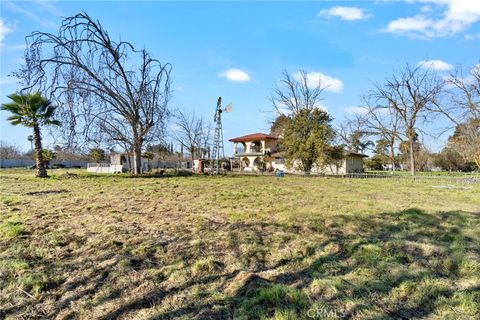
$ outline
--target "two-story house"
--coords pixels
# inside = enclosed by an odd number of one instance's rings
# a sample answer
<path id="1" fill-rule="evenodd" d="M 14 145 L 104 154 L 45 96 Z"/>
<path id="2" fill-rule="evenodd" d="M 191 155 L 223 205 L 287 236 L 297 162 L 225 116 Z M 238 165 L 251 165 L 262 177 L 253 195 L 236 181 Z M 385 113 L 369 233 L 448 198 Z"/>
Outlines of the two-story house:
<path id="1" fill-rule="evenodd" d="M 229 141 L 234 143 L 234 157 L 238 159 L 240 164 L 240 171 L 259 171 L 261 166 L 265 165 L 267 170 L 269 169 L 269 164 L 271 167 L 271 159 L 273 154 L 278 153 L 277 147 L 278 145 L 278 137 L 269 134 L 259 133 L 255 133 L 231 139 Z"/>
<path id="2" fill-rule="evenodd" d="M 298 171 L 293 168 L 287 169 L 285 166 L 285 160 L 282 153 L 278 151 L 278 146 L 280 139 L 276 136 L 270 134 L 260 133 L 246 135 L 228 140 L 234 144 L 234 157 L 239 164 L 239 171 L 260 171 L 262 168 L 268 171 L 282 170 L 286 172 L 295 173 Z M 312 169 L 312 173 L 338 174 L 357 173 L 363 172 L 363 158 L 367 157 L 366 155 L 348 150 L 345 150 L 343 159 L 338 167 L 334 165 L 327 166 L 323 168 L 316 168 Z"/>

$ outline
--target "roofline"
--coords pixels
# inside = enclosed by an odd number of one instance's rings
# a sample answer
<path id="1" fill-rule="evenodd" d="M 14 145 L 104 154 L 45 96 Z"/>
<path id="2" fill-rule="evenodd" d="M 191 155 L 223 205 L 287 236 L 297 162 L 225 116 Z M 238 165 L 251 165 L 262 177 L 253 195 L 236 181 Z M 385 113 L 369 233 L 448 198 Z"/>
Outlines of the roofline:
<path id="1" fill-rule="evenodd" d="M 270 134 L 260 133 L 252 133 L 254 134 L 249 134 L 242 136 L 234 138 L 227 140 L 230 142 L 242 142 L 246 141 L 265 140 L 278 140 L 278 137 Z M 255 137 L 256 135 L 262 136 L 260 139 Z"/>
<path id="2" fill-rule="evenodd" d="M 353 151 L 347 150 L 345 150 L 346 155 L 355 155 L 363 157 L 369 157 L 368 155 Z"/>

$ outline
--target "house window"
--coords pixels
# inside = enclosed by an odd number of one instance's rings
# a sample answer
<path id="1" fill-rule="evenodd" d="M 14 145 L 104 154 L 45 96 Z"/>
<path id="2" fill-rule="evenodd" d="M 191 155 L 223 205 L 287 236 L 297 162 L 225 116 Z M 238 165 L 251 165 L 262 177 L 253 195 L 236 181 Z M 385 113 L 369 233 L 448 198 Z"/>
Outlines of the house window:
<path id="1" fill-rule="evenodd" d="M 285 159 L 284 158 L 276 157 L 275 160 L 275 164 L 280 165 L 280 164 L 284 164 L 285 163 Z"/>
<path id="2" fill-rule="evenodd" d="M 236 149 L 236 153 L 239 154 L 244 154 L 246 149 L 245 144 L 246 143 L 241 142 L 237 144 Z"/>
<path id="3" fill-rule="evenodd" d="M 262 145 L 260 141 L 256 141 L 252 142 L 252 143 L 250 147 L 251 153 L 261 153 L 262 151 Z"/>

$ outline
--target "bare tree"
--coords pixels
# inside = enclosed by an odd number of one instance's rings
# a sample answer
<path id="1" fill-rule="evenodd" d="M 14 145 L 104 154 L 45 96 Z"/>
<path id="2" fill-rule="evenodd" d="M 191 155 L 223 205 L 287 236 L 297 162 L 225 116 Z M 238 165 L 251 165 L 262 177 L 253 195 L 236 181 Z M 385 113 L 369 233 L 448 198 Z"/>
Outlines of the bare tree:
<path id="1" fill-rule="evenodd" d="M 14 145 L 2 140 L 0 140 L 0 159 L 22 159 L 23 155 L 18 146 Z"/>
<path id="2" fill-rule="evenodd" d="M 190 113 L 184 110 L 176 110 L 174 118 L 175 128 L 172 133 L 172 138 L 182 145 L 186 147 L 190 155 L 192 163 L 195 158 L 195 156 L 204 157 L 207 151 L 210 134 L 210 127 L 206 126 L 205 121 L 202 117 L 196 116 L 194 112 Z"/>
<path id="3" fill-rule="evenodd" d="M 141 173 L 141 158 L 142 148 L 145 143 L 156 140 L 164 134 L 165 121 L 168 114 L 167 105 L 170 94 L 170 79 L 171 65 L 162 63 L 150 56 L 146 50 L 135 50 L 134 46 L 128 42 L 112 40 L 100 23 L 84 12 L 64 19 L 58 33 L 54 34 L 36 31 L 27 37 L 27 65 L 21 76 L 27 90 L 34 88 L 42 92 L 46 92 L 62 106 L 59 116 L 64 124 L 62 131 L 65 139 L 72 140 L 80 136 L 97 145 L 104 140 L 120 145 L 128 152 L 132 152 L 134 157 L 134 174 Z"/>
<path id="4" fill-rule="evenodd" d="M 361 114 L 356 113 L 349 117 L 345 118 L 336 128 L 337 138 L 338 142 L 344 145 L 351 150 L 357 152 L 364 152 L 375 145 L 369 138 L 375 133 L 370 132 L 368 126 L 366 126 L 368 120 Z"/>
<path id="5" fill-rule="evenodd" d="M 448 77 L 445 81 L 447 94 L 450 99 L 449 102 L 443 105 L 437 103 L 434 110 L 443 114 L 456 126 L 460 125 L 467 119 L 473 120 L 480 119 L 480 64 L 478 64 L 469 70 L 466 77 L 461 67 L 458 67 L 455 72 Z"/>
<path id="6" fill-rule="evenodd" d="M 275 110 L 279 114 L 288 113 L 294 115 L 303 109 L 310 109 L 318 108 L 321 100 L 321 96 L 323 92 L 327 87 L 322 84 L 320 79 L 315 83 L 308 77 L 308 73 L 304 70 L 300 70 L 292 75 L 287 71 L 282 72 L 282 77 L 280 81 L 280 85 L 274 88 L 270 100 Z"/>
<path id="7" fill-rule="evenodd" d="M 431 69 L 425 69 L 421 66 L 413 68 L 406 63 L 406 66 L 396 74 L 392 75 L 384 84 L 375 84 L 375 89 L 371 92 L 370 96 L 375 102 L 376 110 L 383 110 L 387 113 L 391 113 L 398 118 L 404 131 L 403 133 L 408 143 L 410 168 L 411 174 L 415 175 L 415 141 L 421 130 L 419 125 L 422 120 L 426 120 L 432 116 L 431 110 L 438 104 L 438 98 L 441 92 L 444 84 Z"/>
<path id="8" fill-rule="evenodd" d="M 461 154 L 465 161 L 473 161 L 479 169 L 480 167 L 480 150 L 479 146 L 480 142 L 480 63 L 469 69 L 466 77 L 460 66 L 446 81 L 447 94 L 450 98 L 448 104 L 442 105 L 436 105 L 436 111 L 446 116 L 455 129 L 453 134 L 449 139 L 448 145 Z"/>
<path id="9" fill-rule="evenodd" d="M 365 131 L 372 136 L 376 136 L 381 141 L 385 144 L 388 150 L 388 158 L 389 158 L 392 170 L 395 170 L 396 164 L 396 150 L 404 135 L 404 129 L 403 129 L 399 114 L 393 110 L 381 105 L 376 105 L 375 102 L 370 101 L 370 97 L 367 96 L 363 98 L 364 102 L 364 106 L 362 108 L 362 114 L 358 116 L 362 119 L 362 123 Z"/>

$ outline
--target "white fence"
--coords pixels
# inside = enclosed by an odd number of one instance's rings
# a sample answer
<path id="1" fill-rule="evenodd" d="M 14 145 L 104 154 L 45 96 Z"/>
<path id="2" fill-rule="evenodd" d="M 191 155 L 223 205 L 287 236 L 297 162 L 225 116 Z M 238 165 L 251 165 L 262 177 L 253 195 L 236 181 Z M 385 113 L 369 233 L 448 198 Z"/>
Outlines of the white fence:
<path id="1" fill-rule="evenodd" d="M 460 184 L 467 184 L 480 183 L 480 175 L 476 174 L 451 174 L 420 173 L 414 176 L 407 174 L 398 174 L 376 173 L 351 173 L 353 174 L 339 175 L 330 175 L 327 177 L 341 178 L 364 179 L 384 179 L 400 181 L 413 182 L 433 182 L 437 183 Z"/>

